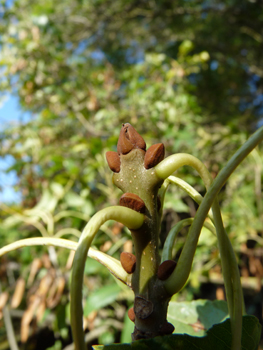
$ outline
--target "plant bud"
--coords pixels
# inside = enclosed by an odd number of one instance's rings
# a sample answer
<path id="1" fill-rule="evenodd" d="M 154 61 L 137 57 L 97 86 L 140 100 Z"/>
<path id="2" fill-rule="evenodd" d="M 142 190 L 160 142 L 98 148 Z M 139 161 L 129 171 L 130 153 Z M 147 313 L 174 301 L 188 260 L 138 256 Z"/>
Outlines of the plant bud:
<path id="1" fill-rule="evenodd" d="M 127 252 L 122 252 L 120 256 L 120 261 L 123 268 L 128 274 L 132 274 L 135 270 L 136 266 L 136 259 L 135 255 L 132 254 Z"/>
<path id="2" fill-rule="evenodd" d="M 163 335 L 167 335 L 172 334 L 174 330 L 174 326 L 170 323 L 166 321 L 162 326 L 160 330 L 160 334 Z"/>
<path id="3" fill-rule="evenodd" d="M 160 265 L 158 269 L 157 275 L 158 279 L 162 280 L 163 281 L 165 280 L 171 275 L 175 268 L 177 264 L 175 261 L 171 260 L 167 260 L 160 264 Z"/>
<path id="4" fill-rule="evenodd" d="M 152 145 L 146 152 L 144 161 L 144 165 L 146 169 L 149 169 L 153 167 L 159 163 L 164 159 L 165 149 L 163 144 L 161 143 L 157 143 L 159 144 Z"/>
<path id="5" fill-rule="evenodd" d="M 132 149 L 138 148 L 144 150 L 146 149 L 146 145 L 144 140 L 134 128 L 128 123 L 127 123 L 122 126 L 119 137 L 117 146 L 117 150 L 118 154 L 125 154 L 129 153 Z"/>
<path id="6" fill-rule="evenodd" d="M 112 151 L 108 151 L 107 153 L 106 151 L 106 159 L 111 170 L 116 173 L 120 172 L 120 164 L 121 166 L 120 158 L 117 152 Z"/>
<path id="7" fill-rule="evenodd" d="M 129 319 L 133 322 L 135 322 L 135 317 L 134 308 L 130 308 L 128 311 L 128 315 Z"/>
<path id="8" fill-rule="evenodd" d="M 121 197 L 119 202 L 121 206 L 124 206 L 134 210 L 140 213 L 144 213 L 145 211 L 145 204 L 143 200 L 137 195 L 132 193 L 124 193 Z"/>

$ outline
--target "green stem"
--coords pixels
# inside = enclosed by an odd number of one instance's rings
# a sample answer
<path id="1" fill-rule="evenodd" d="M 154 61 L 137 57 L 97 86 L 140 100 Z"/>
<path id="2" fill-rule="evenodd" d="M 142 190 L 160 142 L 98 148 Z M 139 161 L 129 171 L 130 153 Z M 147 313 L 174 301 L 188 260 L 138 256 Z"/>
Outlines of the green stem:
<path id="1" fill-rule="evenodd" d="M 73 228 L 64 228 L 60 230 L 55 233 L 54 236 L 55 237 L 59 238 L 65 235 L 72 235 L 78 238 L 80 237 L 81 233 L 82 232 L 77 229 Z"/>
<path id="2" fill-rule="evenodd" d="M 75 343 L 75 350 L 85 350 L 86 348 L 84 339 L 83 324 L 82 291 L 83 277 L 86 258 L 88 252 L 92 241 L 100 227 L 104 223 L 108 220 L 115 220 L 121 222 L 130 229 L 136 230 L 136 229 L 140 228 L 144 221 L 144 215 L 125 207 L 117 206 L 112 206 L 104 209 L 94 215 L 84 229 L 80 238 L 73 262 L 72 274 L 71 297 L 71 322 L 73 338 Z"/>
<path id="3" fill-rule="evenodd" d="M 29 238 L 20 240 L 7 245 L 0 249 L 0 257 L 14 250 L 20 249 L 27 246 L 54 246 L 64 248 L 71 250 L 76 250 L 79 243 L 68 240 L 59 238 L 47 237 L 37 237 L 35 238 Z M 126 273 L 121 264 L 120 261 L 104 253 L 93 248 L 90 248 L 87 256 L 99 262 L 108 269 L 111 274 L 122 282 L 129 286 L 131 285 L 131 276 Z"/>
<path id="4" fill-rule="evenodd" d="M 62 219 L 66 217 L 74 217 L 79 218 L 85 221 L 87 221 L 91 218 L 89 216 L 80 212 L 72 210 L 64 210 L 66 211 L 61 211 L 54 216 L 54 222 L 57 222 Z"/>
<path id="5" fill-rule="evenodd" d="M 178 169 L 183 166 L 188 165 L 192 167 L 197 171 L 204 182 L 204 183 L 207 189 L 211 185 L 212 179 L 210 174 L 205 166 L 200 160 L 193 156 L 189 154 L 182 153 L 178 153 L 170 156 L 166 158 L 155 167 L 155 171 L 158 177 L 164 180 L 174 173 Z"/>
<path id="6" fill-rule="evenodd" d="M 54 229 L 54 223 L 52 215 L 47 211 L 42 210 L 34 208 L 33 209 L 25 210 L 24 213 L 34 220 L 35 217 L 38 217 L 43 220 L 44 224 L 45 222 L 47 226 L 47 232 L 49 236 L 53 235 Z"/>
<path id="7" fill-rule="evenodd" d="M 240 280 L 238 269 L 229 268 L 237 264 L 234 255 L 230 250 L 233 250 L 231 244 L 227 244 L 227 249 L 224 249 L 224 242 L 227 242 L 226 234 L 224 228 L 222 230 L 222 221 L 219 207 L 217 203 L 217 198 L 212 206 L 213 214 L 216 215 L 216 230 L 218 238 L 220 255 L 221 255 L 222 267 L 227 297 L 228 306 L 231 319 L 233 334 L 232 340 L 235 345 L 235 349 L 239 349 L 241 340 L 240 333 L 240 322 L 242 328 L 242 289 L 238 290 L 238 297 L 234 299 L 234 287 L 232 281 L 231 272 L 236 273 L 235 281 Z M 187 280 L 190 273 L 195 252 L 202 226 L 199 230 L 192 230 L 192 226 L 188 234 L 181 254 L 178 261 L 177 266 L 170 278 L 165 282 L 166 288 L 169 292 L 173 294 L 179 291 L 183 287 Z M 208 188 L 212 181 L 211 176 L 206 168 L 199 160 L 192 156 L 185 158 L 185 165 L 189 165 L 196 169 L 204 181 L 207 188 Z M 179 161 L 179 164 L 183 164 L 181 157 L 184 158 L 184 154 L 183 156 L 174 160 Z M 169 171 L 173 170 L 169 161 L 168 166 Z M 200 208 L 197 212 L 196 217 L 200 216 Z M 234 304 L 237 300 L 239 302 L 238 307 Z M 177 168 L 178 164 L 175 164 L 175 168 Z M 204 221 L 203 219 L 202 224 L 203 226 Z M 194 225 L 194 220 L 192 225 Z"/>
<path id="8" fill-rule="evenodd" d="M 203 196 L 198 193 L 193 187 L 183 180 L 177 177 L 173 176 L 169 176 L 167 179 L 172 183 L 175 184 L 185 191 L 194 201 L 200 205 L 201 201 L 203 200 Z M 213 215 L 211 209 L 208 214 L 208 216 L 213 222 Z"/>
<path id="9" fill-rule="evenodd" d="M 185 283 L 189 275 L 192 263 L 192 260 L 189 267 L 189 261 L 194 253 L 192 245 L 196 246 L 203 223 L 218 193 L 229 177 L 236 168 L 242 161 L 256 146 L 263 138 L 263 127 L 260 127 L 232 157 L 224 168 L 220 172 L 208 190 L 199 208 L 189 231 L 188 238 L 185 244 L 178 263 L 181 260 L 180 268 L 177 267 L 170 277 L 166 280 L 165 285 L 167 289 L 171 294 L 181 289 Z M 213 214 L 217 216 L 217 229 L 219 242 L 219 246 L 221 257 L 224 262 L 223 270 L 227 269 L 223 274 L 227 274 L 230 265 L 232 267 L 237 265 L 232 247 L 227 236 L 221 226 L 221 216 L 218 210 L 218 205 L 217 201 L 213 207 Z M 232 340 L 232 349 L 234 349 L 234 345 L 241 341 L 240 340 L 241 327 L 236 329 L 235 326 L 238 317 L 240 320 L 240 310 L 242 310 L 242 304 L 240 296 L 243 290 L 240 291 L 240 283 L 236 283 L 239 279 L 238 269 L 235 268 L 235 276 L 233 279 L 234 286 L 228 283 L 228 276 L 226 281 L 225 279 L 226 288 L 230 288 L 234 297 L 234 307 L 233 307 L 231 323 L 233 333 Z M 169 176 L 172 169 L 170 162 L 168 164 L 169 171 L 163 169 L 159 174 Z M 228 254 L 224 255 L 224 243 L 227 243 L 227 248 Z M 156 168 L 161 167 L 162 161 Z M 226 264 L 228 260 L 231 264 Z M 188 270 L 186 274 L 184 271 Z M 205 179 L 207 180 L 207 175 Z"/>
<path id="10" fill-rule="evenodd" d="M 169 260 L 173 258 L 172 253 L 176 238 L 181 229 L 187 226 L 191 225 L 194 219 L 193 218 L 189 218 L 180 221 L 170 230 L 164 244 L 162 255 L 162 262 L 166 260 Z M 204 222 L 203 226 L 210 230 L 212 233 L 216 235 L 216 231 L 214 226 L 208 222 Z"/>
<path id="11" fill-rule="evenodd" d="M 178 261 L 177 266 L 173 273 L 165 284 L 168 291 L 172 294 L 177 293 L 185 285 L 191 270 L 193 260 L 199 237 L 204 221 L 202 217 L 201 225 L 199 230 L 193 230 L 191 226 L 188 234 L 181 254 Z M 222 264 L 222 270 L 224 278 L 226 290 L 229 312 L 232 320 L 236 319 L 240 316 L 238 311 L 243 309 L 242 308 L 234 307 L 233 288 L 231 273 L 233 271 L 229 269 L 229 266 L 237 265 L 236 260 L 233 253 L 228 250 L 233 250 L 231 245 L 227 244 L 228 249 L 224 249 L 224 245 L 223 242 L 227 240 L 225 237 L 225 232 L 221 226 L 221 216 L 218 204 L 212 204 L 213 213 L 216 212 L 217 216 L 216 227 Z M 178 154 L 168 157 L 168 161 L 164 161 L 158 164 L 155 169 L 158 176 L 168 176 L 180 167 L 178 166 L 189 165 L 195 169 L 203 180 L 207 189 L 208 189 L 212 182 L 212 177 L 203 163 L 192 155 Z M 235 280 L 239 280 L 239 274 L 237 269 L 233 269 L 237 274 Z M 184 184 L 180 185 L 191 193 L 191 189 L 187 188 Z M 198 220 L 200 209 L 199 209 L 196 215 L 196 220 Z M 237 315 L 233 318 L 234 310 L 235 308 Z M 193 221 L 193 226 L 195 221 Z"/>
<path id="12" fill-rule="evenodd" d="M 5 305 L 2 310 L 4 322 L 6 330 L 7 337 L 10 348 L 10 350 L 19 350 L 16 339 L 16 337 L 12 321 L 10 314 L 9 307 L 6 305 Z M 0 295 L 2 291 L 1 281 L 0 284 Z"/>
<path id="13" fill-rule="evenodd" d="M 243 295 L 238 266 L 236 260 L 232 245 L 226 232 L 224 228 L 219 205 L 217 197 L 212 207 L 215 224 L 216 225 L 219 248 L 221 258 L 222 270 L 225 283 L 226 294 L 229 307 L 229 312 L 231 321 L 232 335 L 232 350 L 241 349 L 241 334 L 242 326 L 243 304 Z"/>

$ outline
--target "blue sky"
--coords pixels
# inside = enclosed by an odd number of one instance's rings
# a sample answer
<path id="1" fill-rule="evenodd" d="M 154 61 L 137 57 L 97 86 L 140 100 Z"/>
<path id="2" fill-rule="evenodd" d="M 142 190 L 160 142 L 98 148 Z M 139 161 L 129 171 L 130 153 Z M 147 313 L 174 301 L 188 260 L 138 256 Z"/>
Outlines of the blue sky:
<path id="1" fill-rule="evenodd" d="M 31 115 L 27 112 L 23 112 L 20 107 L 18 98 L 11 96 L 7 96 L 0 102 L 0 131 L 7 127 L 9 123 L 24 122 L 30 119 Z M 14 172 L 12 172 L 7 176 L 4 172 L 5 169 L 9 167 L 13 164 L 13 160 L 11 156 L 3 158 L 0 157 L 0 186 L 2 190 L 0 188 L 0 201 L 8 203 L 17 202 L 20 200 L 20 194 L 14 191 L 12 187 L 15 183 L 17 179 Z"/>

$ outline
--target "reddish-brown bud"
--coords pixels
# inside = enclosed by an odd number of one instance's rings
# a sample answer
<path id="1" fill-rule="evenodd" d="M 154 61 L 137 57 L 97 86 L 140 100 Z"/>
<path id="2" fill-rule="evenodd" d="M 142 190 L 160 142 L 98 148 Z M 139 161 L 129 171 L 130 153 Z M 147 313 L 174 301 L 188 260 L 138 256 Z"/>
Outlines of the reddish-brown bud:
<path id="1" fill-rule="evenodd" d="M 170 323 L 166 321 L 162 326 L 160 330 L 160 334 L 163 335 L 167 335 L 172 334 L 174 330 L 174 326 Z"/>
<path id="2" fill-rule="evenodd" d="M 135 270 L 136 266 L 136 259 L 135 255 L 132 254 L 127 252 L 122 252 L 120 256 L 120 261 L 123 268 L 128 274 L 132 274 Z"/>
<path id="3" fill-rule="evenodd" d="M 106 159 L 111 170 L 116 173 L 120 172 L 120 164 L 121 166 L 120 158 L 117 152 L 112 151 L 108 151 L 107 153 L 106 151 Z"/>
<path id="4" fill-rule="evenodd" d="M 128 123 L 127 123 L 122 126 L 119 137 L 117 146 L 117 150 L 118 154 L 125 154 L 129 153 L 132 149 L 138 148 L 144 150 L 146 149 L 146 145 L 144 140 L 134 128 Z"/>
<path id="5" fill-rule="evenodd" d="M 106 152 L 106 159 L 111 170 L 115 173 L 119 173 L 121 169 L 121 162 L 120 157 L 117 152 L 109 151 L 110 152 Z"/>
<path id="6" fill-rule="evenodd" d="M 134 308 L 130 308 L 128 311 L 128 315 L 129 319 L 133 322 L 135 322 L 135 315 Z"/>
<path id="7" fill-rule="evenodd" d="M 158 279 L 162 280 L 163 281 L 165 280 L 171 275 L 175 268 L 177 263 L 175 261 L 171 260 L 167 260 L 160 264 L 160 265 L 158 269 L 157 275 Z"/>
<path id="8" fill-rule="evenodd" d="M 153 167 L 159 163 L 164 159 L 165 149 L 163 144 L 162 143 L 158 143 L 151 146 L 146 152 L 144 161 L 144 165 L 146 169 L 149 169 Z"/>
<path id="9" fill-rule="evenodd" d="M 143 200 L 137 195 L 132 193 L 124 193 L 121 197 L 119 202 L 121 206 L 124 206 L 134 210 L 138 212 L 143 213 L 145 212 L 145 204 Z"/>

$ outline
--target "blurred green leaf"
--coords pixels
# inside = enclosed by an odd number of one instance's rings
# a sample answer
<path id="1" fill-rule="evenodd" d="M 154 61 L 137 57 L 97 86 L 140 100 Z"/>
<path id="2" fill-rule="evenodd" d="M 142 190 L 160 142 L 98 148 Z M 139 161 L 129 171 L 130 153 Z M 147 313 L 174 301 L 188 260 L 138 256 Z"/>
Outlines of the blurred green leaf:
<path id="1" fill-rule="evenodd" d="M 144 350 L 148 349 L 155 350 L 188 350 L 192 349 L 205 350 L 209 349 L 222 350 L 231 349 L 231 339 L 230 320 L 228 319 L 222 323 L 215 325 L 208 331 L 206 336 L 202 337 L 193 337 L 186 334 L 183 335 L 179 334 L 174 334 L 169 336 L 157 337 L 146 340 L 141 340 L 128 344 L 118 344 L 102 346 L 93 346 L 94 350 L 126 350 L 133 349 Z M 260 338 L 261 328 L 258 319 L 252 316 L 243 316 L 242 339 L 242 349 L 247 350 L 257 350 Z"/>
<path id="2" fill-rule="evenodd" d="M 218 300 L 213 301 L 205 300 L 196 300 L 198 301 L 184 302 L 170 302 L 168 310 L 168 321 L 172 323 L 175 328 L 174 333 L 186 333 L 190 335 L 197 336 L 204 336 L 206 331 L 210 328 L 215 324 L 219 323 L 225 320 L 228 315 L 228 310 L 226 301 Z"/>
<path id="3" fill-rule="evenodd" d="M 131 333 L 133 333 L 134 329 L 134 323 L 129 319 L 127 311 L 125 315 L 124 322 L 123 329 L 122 329 L 120 342 L 123 343 L 130 343 L 131 341 Z"/>
<path id="4" fill-rule="evenodd" d="M 101 308 L 111 304 L 116 300 L 121 290 L 120 286 L 118 284 L 115 283 L 110 285 L 101 288 L 93 292 L 89 295 L 84 307 L 84 315 L 87 316 L 94 310 L 98 310 Z"/>

